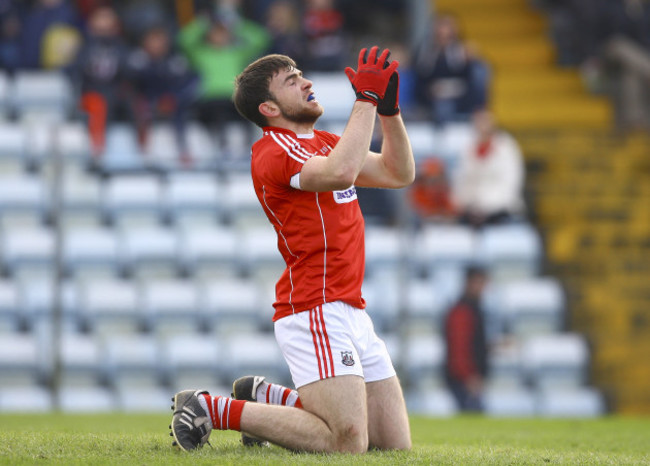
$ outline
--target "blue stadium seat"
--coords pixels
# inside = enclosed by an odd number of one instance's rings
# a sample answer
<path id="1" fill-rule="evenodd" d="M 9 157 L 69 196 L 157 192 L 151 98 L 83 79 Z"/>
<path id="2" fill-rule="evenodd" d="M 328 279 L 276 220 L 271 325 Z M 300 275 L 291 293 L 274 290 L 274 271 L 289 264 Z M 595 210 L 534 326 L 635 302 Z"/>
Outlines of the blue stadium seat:
<path id="1" fill-rule="evenodd" d="M 113 387 L 118 388 L 128 387 L 145 390 L 158 386 L 163 382 L 164 377 L 161 365 L 163 361 L 159 358 L 160 352 L 160 346 L 158 340 L 150 335 L 134 334 L 132 335 L 114 335 L 103 340 L 103 352 L 105 377 Z"/>
<path id="2" fill-rule="evenodd" d="M 117 276 L 120 271 L 120 255 L 118 237 L 113 229 L 104 227 L 70 228 L 64 236 L 62 247 L 63 264 L 67 273 L 74 276 L 88 276 L 88 272 L 108 276 Z"/>
<path id="3" fill-rule="evenodd" d="M 162 206 L 163 192 L 161 183 L 158 177 L 154 175 L 116 175 L 105 181 L 102 193 L 104 214 L 108 220 L 121 225 L 126 225 L 129 221 L 141 224 L 144 218 L 150 223 L 158 223 L 162 218 Z"/>
<path id="4" fill-rule="evenodd" d="M 221 185 L 213 174 L 207 174 L 171 173 L 164 188 L 164 206 L 167 218 L 177 225 L 213 225 L 218 222 L 222 214 L 224 200 Z"/>
<path id="5" fill-rule="evenodd" d="M 39 385 L 26 385 L 0 389 L 0 412 L 5 413 L 45 413 L 50 411 L 54 408 L 52 392 L 49 389 Z"/>
<path id="6" fill-rule="evenodd" d="M 65 332 L 62 337 L 60 354 L 61 360 L 61 382 L 64 386 L 71 387 L 93 387 L 103 382 L 103 377 L 100 369 L 102 366 L 102 355 L 100 349 L 98 338 L 94 336 L 76 333 Z"/>
<path id="7" fill-rule="evenodd" d="M 120 250 L 122 254 L 122 265 L 125 272 L 137 276 L 173 276 L 178 272 L 176 260 L 178 252 L 178 237 L 176 232 L 173 228 L 151 225 L 153 226 L 132 226 L 120 228 Z"/>
<path id="8" fill-rule="evenodd" d="M 234 230 L 228 227 L 200 225 L 202 226 L 189 226 L 181 228 L 179 233 L 178 264 L 185 274 L 196 277 L 217 276 L 233 276 L 237 274 L 241 266 L 240 261 L 241 252 L 239 246 L 239 240 Z"/>
<path id="9" fill-rule="evenodd" d="M 114 393 L 110 389 L 99 386 L 93 387 L 63 387 L 59 394 L 58 404 L 61 410 L 66 413 L 104 413 L 114 411 L 117 407 Z"/>
<path id="10" fill-rule="evenodd" d="M 80 282 L 78 299 L 79 317 L 82 324 L 96 335 L 106 335 L 130 333 L 136 333 L 142 330 L 144 323 L 144 317 L 140 308 L 138 290 L 136 285 L 133 281 L 104 278 L 96 278 Z"/>
<path id="11" fill-rule="evenodd" d="M 592 418 L 601 416 L 606 414 L 606 406 L 603 398 L 600 392 L 594 388 L 584 387 L 573 387 L 575 388 L 553 389 L 542 390 L 539 395 L 538 404 L 538 411 L 540 415 L 544 417 L 561 418 Z"/>
<path id="12" fill-rule="evenodd" d="M 484 395 L 484 406 L 485 414 L 491 417 L 528 417 L 536 415 L 537 404 L 535 395 L 531 390 L 521 387 L 496 387 L 498 388 L 487 389 Z"/>
<path id="13" fill-rule="evenodd" d="M 490 270 L 491 278 L 499 280 L 521 278 L 525 278 L 537 275 L 540 269 L 543 251 L 540 235 L 531 224 L 516 223 L 504 225 L 497 225 L 484 228 L 478 237 L 478 257 Z"/>
<path id="14" fill-rule="evenodd" d="M 199 293 L 195 281 L 180 279 L 149 279 L 141 281 L 140 290 L 140 302 L 139 306 L 145 320 L 145 328 L 159 335 L 178 333 L 194 333 L 199 331 L 201 326 L 199 307 Z"/>
<path id="15" fill-rule="evenodd" d="M 22 228 L 16 227 L 4 230 L 0 236 L 0 241 L 2 253 L 2 263 L 6 271 L 13 276 L 24 274 L 32 274 L 36 275 L 51 274 L 54 261 L 55 247 L 55 237 L 52 228 L 40 227 Z"/>
<path id="16" fill-rule="evenodd" d="M 452 394 L 446 389 L 438 387 L 410 390 L 405 395 L 408 412 L 412 414 L 425 416 L 446 418 L 456 415 L 458 412 L 457 404 Z"/>
<path id="17" fill-rule="evenodd" d="M 167 383 L 171 386 L 180 390 L 190 387 L 210 387 L 222 383 L 227 384 L 232 382 L 232 380 L 222 378 L 220 370 L 224 357 L 219 340 L 214 335 L 198 334 L 187 334 L 183 335 L 171 335 L 163 341 L 161 351 L 161 358 L 164 362 L 164 367 Z"/>
<path id="18" fill-rule="evenodd" d="M 63 121 L 68 117 L 72 107 L 73 99 L 73 93 L 72 84 L 62 71 L 18 71 L 13 78 L 10 90 L 12 105 L 21 120 L 26 121 L 30 120 L 47 121 Z"/>
<path id="19" fill-rule="evenodd" d="M 19 301 L 19 294 L 17 285 L 13 280 L 3 279 L 0 282 L 0 335 L 15 332 L 19 329 L 20 324 Z"/>
<path id="20" fill-rule="evenodd" d="M 587 372 L 589 361 L 589 351 L 584 337 L 578 334 L 569 333 L 562 334 L 540 335 L 528 338 L 524 341 L 522 349 L 522 360 L 527 374 L 534 385 L 541 388 L 556 387 L 577 387 L 583 385 L 586 381 Z"/>
<path id="21" fill-rule="evenodd" d="M 219 335 L 225 335 L 236 331 L 248 332 L 257 330 L 260 326 L 260 290 L 254 281 L 243 279 L 226 279 L 208 280 L 201 284 L 201 307 L 202 317 L 207 328 Z"/>

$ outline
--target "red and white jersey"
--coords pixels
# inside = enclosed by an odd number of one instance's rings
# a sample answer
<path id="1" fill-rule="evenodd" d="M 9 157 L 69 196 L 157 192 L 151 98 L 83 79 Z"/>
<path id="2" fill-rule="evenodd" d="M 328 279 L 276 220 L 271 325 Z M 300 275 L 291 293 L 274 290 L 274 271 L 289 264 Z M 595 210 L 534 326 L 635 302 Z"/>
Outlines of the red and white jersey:
<path id="1" fill-rule="evenodd" d="M 361 295 L 365 256 L 364 241 L 364 223 L 354 186 L 342 191 L 312 193 L 291 187 L 291 178 L 300 172 L 305 161 L 314 156 L 327 156 L 340 138 L 333 134 L 316 130 L 311 135 L 298 135 L 286 129 L 266 127 L 262 138 L 253 145 L 251 167 L 253 182 L 256 194 L 268 218 L 278 234 L 278 248 L 284 259 L 287 267 L 277 283 L 274 321 L 291 314 L 308 310 L 327 302 L 342 301 L 358 308 L 365 308 L 365 302 Z"/>

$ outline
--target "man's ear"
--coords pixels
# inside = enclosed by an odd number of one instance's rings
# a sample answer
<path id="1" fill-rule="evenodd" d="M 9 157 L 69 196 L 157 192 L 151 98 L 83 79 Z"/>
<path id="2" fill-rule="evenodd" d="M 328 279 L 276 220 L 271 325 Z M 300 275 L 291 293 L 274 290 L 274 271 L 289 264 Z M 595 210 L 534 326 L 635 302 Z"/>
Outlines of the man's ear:
<path id="1" fill-rule="evenodd" d="M 280 110 L 278 106 L 272 101 L 268 100 L 268 101 L 263 102 L 257 107 L 260 113 L 267 118 L 271 117 L 275 117 L 280 115 Z"/>

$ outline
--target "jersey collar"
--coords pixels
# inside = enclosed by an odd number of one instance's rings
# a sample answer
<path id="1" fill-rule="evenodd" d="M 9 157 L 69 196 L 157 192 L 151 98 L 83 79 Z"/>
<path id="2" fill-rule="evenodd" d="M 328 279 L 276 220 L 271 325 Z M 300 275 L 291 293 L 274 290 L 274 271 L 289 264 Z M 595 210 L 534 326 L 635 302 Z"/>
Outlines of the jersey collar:
<path id="1" fill-rule="evenodd" d="M 263 127 L 263 131 L 265 135 L 271 131 L 275 132 L 288 134 L 299 139 L 309 139 L 314 137 L 314 133 L 298 134 L 290 130 L 284 128 L 269 126 Z"/>

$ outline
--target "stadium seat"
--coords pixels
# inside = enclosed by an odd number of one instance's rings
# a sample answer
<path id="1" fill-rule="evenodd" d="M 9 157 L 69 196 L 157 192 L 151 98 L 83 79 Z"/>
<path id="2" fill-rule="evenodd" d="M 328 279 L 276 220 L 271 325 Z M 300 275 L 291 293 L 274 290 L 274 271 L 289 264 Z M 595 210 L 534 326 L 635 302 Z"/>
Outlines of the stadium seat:
<path id="1" fill-rule="evenodd" d="M 104 335 L 140 332 L 144 325 L 144 317 L 139 306 L 137 286 L 133 281 L 97 278 L 80 282 L 78 296 L 79 316 L 83 325 L 95 334 Z"/>
<path id="2" fill-rule="evenodd" d="M 24 272 L 37 275 L 51 273 L 54 259 L 55 247 L 55 237 L 52 229 L 44 227 L 23 228 L 15 227 L 10 229 L 5 229 L 0 236 L 2 255 L 2 262 L 6 272 L 14 276 L 20 275 Z"/>
<path id="3" fill-rule="evenodd" d="M 530 390 L 521 387 L 517 388 L 513 387 L 499 387 L 497 388 L 490 388 L 485 391 L 483 399 L 484 411 L 487 416 L 494 417 L 529 417 L 535 415 L 537 406 L 535 395 Z"/>
<path id="4" fill-rule="evenodd" d="M 69 116 L 73 100 L 73 93 L 71 81 L 61 72 L 55 71 L 18 71 L 13 78 L 11 89 L 12 104 L 20 119 L 24 121 L 33 120 L 44 121 L 62 121 Z"/>
<path id="5" fill-rule="evenodd" d="M 66 272 L 73 276 L 82 276 L 87 277 L 89 272 L 96 275 L 115 276 L 120 272 L 120 261 L 118 237 L 113 229 L 102 227 L 82 227 L 68 230 L 63 238 L 62 251 L 63 262 Z"/>
<path id="6" fill-rule="evenodd" d="M 408 314 L 407 326 L 413 332 L 421 331 L 430 332 L 433 330 L 441 331 L 444 324 L 444 317 L 448 309 L 447 303 L 443 295 L 440 291 L 430 279 L 414 279 L 408 282 L 405 298 Z"/>
<path id="7" fill-rule="evenodd" d="M 103 381 L 100 369 L 102 361 L 98 339 L 94 336 L 75 333 L 64 333 L 61 339 L 60 344 L 61 371 L 60 380 L 61 384 L 68 387 L 74 386 L 78 387 L 82 386 L 89 387 L 95 386 Z"/>
<path id="8" fill-rule="evenodd" d="M 422 267 L 426 270 L 432 270 L 442 267 L 463 267 L 476 259 L 476 237 L 474 231 L 467 227 L 456 225 L 426 225 L 421 231 L 417 240 L 417 245 L 413 252 Z"/>
<path id="9" fill-rule="evenodd" d="M 75 218 L 74 213 L 77 217 L 89 219 L 83 222 L 76 222 L 82 224 L 99 226 L 102 216 L 101 205 L 102 207 L 102 191 L 101 184 L 97 177 L 73 170 L 68 170 L 63 174 L 62 183 L 62 223 L 66 229 L 73 222 L 67 222 L 66 218 Z"/>
<path id="10" fill-rule="evenodd" d="M 324 107 L 324 113 L 318 122 L 325 124 L 332 122 L 345 122 L 349 119 L 355 97 L 349 81 L 345 74 L 338 72 L 314 72 L 309 74 L 309 78 L 313 84 L 312 89 L 315 95 L 316 100 Z"/>
<path id="11" fill-rule="evenodd" d="M 274 335 L 270 333 L 256 333 L 252 332 L 233 335 L 223 338 L 223 351 L 224 375 L 227 380 L 234 380 L 238 377 L 249 374 L 263 374 L 271 381 L 291 387 L 293 386 L 289 370 L 278 345 Z"/>
<path id="12" fill-rule="evenodd" d="M 405 394 L 405 398 L 408 410 L 411 414 L 434 417 L 442 417 L 444 418 L 454 416 L 459 411 L 455 400 L 452 394 L 447 390 L 443 388 L 429 388 L 423 389 L 410 390 Z"/>
<path id="13" fill-rule="evenodd" d="M 243 279 L 216 279 L 205 281 L 201 286 L 201 312 L 206 326 L 218 335 L 225 335 L 237 331 L 248 332 L 257 330 L 260 326 L 260 291 L 255 282 Z"/>
<path id="14" fill-rule="evenodd" d="M 199 334 L 171 335 L 163 341 L 161 359 L 164 363 L 167 384 L 179 390 L 192 386 L 201 387 L 208 387 L 213 386 L 221 382 L 225 384 L 232 383 L 232 380 L 220 379 L 223 356 L 219 340 L 212 335 Z"/>
<path id="15" fill-rule="evenodd" d="M 178 254 L 178 263 L 185 274 L 198 277 L 213 276 L 234 276 L 239 270 L 241 265 L 239 261 L 241 255 L 237 235 L 233 229 L 220 226 L 212 226 L 203 225 L 180 228 Z"/>
<path id="16" fill-rule="evenodd" d="M 576 387 L 585 383 L 589 360 L 589 351 L 585 340 L 581 335 L 569 333 L 562 334 L 542 335 L 532 337 L 524 341 L 522 349 L 522 359 L 526 372 L 534 384 L 539 388 L 560 387 Z"/>
<path id="17" fill-rule="evenodd" d="M 200 166 L 211 164 L 215 158 L 219 157 L 219 148 L 214 142 L 208 130 L 201 124 L 197 122 L 189 122 L 187 129 L 187 140 L 190 153 L 196 164 Z"/>
<path id="18" fill-rule="evenodd" d="M 150 387 L 145 390 L 134 390 L 127 387 L 117 388 L 115 395 L 116 405 L 116 409 L 122 412 L 131 413 L 168 413 L 171 405 L 171 398 L 175 392 L 164 387 Z"/>
<path id="19" fill-rule="evenodd" d="M 160 385 L 163 380 L 163 372 L 160 366 L 163 362 L 160 358 L 160 346 L 156 338 L 149 335 L 135 334 L 133 335 L 114 335 L 104 339 L 103 346 L 104 368 L 106 379 L 114 387 L 118 389 L 128 387 L 145 390 Z"/>
<path id="20" fill-rule="evenodd" d="M 193 226 L 197 224 L 204 225 L 213 225 L 220 219 L 223 200 L 223 195 L 221 191 L 221 186 L 213 174 L 202 174 L 170 173 L 164 191 L 164 205 L 167 218 L 177 225 L 184 225 Z"/>
<path id="21" fill-rule="evenodd" d="M 105 182 L 102 193 L 104 214 L 107 220 L 122 225 L 135 222 L 141 224 L 144 220 L 151 224 L 159 222 L 162 218 L 162 204 L 163 192 L 159 178 L 154 175 L 115 175 Z"/>
<path id="22" fill-rule="evenodd" d="M 50 390 L 42 386 L 35 385 L 20 386 L 0 389 L 0 412 L 5 413 L 45 413 L 53 410 L 53 398 Z"/>
<path id="23" fill-rule="evenodd" d="M 267 268 L 271 269 L 273 276 L 280 278 L 275 273 L 278 269 L 283 270 L 286 266 L 282 257 L 278 249 L 278 237 L 272 226 L 268 224 L 261 226 L 248 228 L 242 231 L 240 247 L 244 266 L 250 273 L 255 273 L 260 277 L 263 273 L 262 269 Z"/>
<path id="24" fill-rule="evenodd" d="M 8 214 L 16 213 L 28 216 L 34 219 L 36 223 L 41 222 L 45 219 L 49 209 L 48 200 L 50 197 L 46 186 L 43 180 L 37 176 L 25 174 L 18 174 L 16 175 L 5 175 L 0 178 L 0 217 L 4 217 Z M 4 226 L 8 225 L 3 221 Z"/>
<path id="25" fill-rule="evenodd" d="M 27 152 L 27 160 L 30 167 L 38 169 L 46 166 L 51 167 L 57 156 L 64 166 L 74 166 L 81 167 L 88 161 L 90 154 L 90 142 L 87 130 L 82 122 L 76 121 L 74 122 L 63 122 L 55 125 L 39 123 L 25 123 L 28 137 Z"/>
<path id="26" fill-rule="evenodd" d="M 521 280 L 515 280 L 496 285 L 495 296 L 491 299 L 487 312 L 494 314 L 501 320 L 504 328 L 508 328 L 512 333 L 522 336 L 557 332 L 562 329 L 564 318 L 565 297 L 561 287 L 557 280 L 550 278 L 532 278 Z"/>
<path id="27" fill-rule="evenodd" d="M 227 208 L 224 212 L 228 221 L 239 228 L 257 227 L 261 225 L 268 225 L 269 223 L 265 214 L 258 200 L 255 192 L 250 174 L 230 174 L 223 186 L 224 190 L 223 198 L 227 201 L 224 204 Z"/>
<path id="28" fill-rule="evenodd" d="M 145 168 L 145 156 L 141 152 L 137 142 L 137 136 L 133 125 L 121 123 L 114 124 L 108 126 L 106 134 L 106 147 L 104 152 L 99 160 L 100 166 L 105 172 L 116 174 L 134 170 L 141 170 Z"/>
<path id="29" fill-rule="evenodd" d="M 416 122 L 409 122 L 406 126 L 414 156 L 416 160 L 434 156 L 440 156 L 439 147 L 440 146 L 439 141 L 438 132 L 432 123 L 428 121 Z"/>
<path id="30" fill-rule="evenodd" d="M 199 306 L 199 294 L 195 282 L 190 280 L 170 279 L 152 279 L 143 281 L 140 286 L 140 306 L 145 322 L 145 328 L 154 332 L 158 335 L 162 335 L 174 333 L 194 333 L 200 331 Z"/>
<path id="31" fill-rule="evenodd" d="M 405 349 L 406 353 L 403 359 L 409 383 L 412 388 L 422 389 L 441 386 L 444 378 L 444 373 L 445 349 L 444 342 L 439 335 L 430 334 L 428 335 L 419 335 L 409 336 Z"/>
<path id="32" fill-rule="evenodd" d="M 400 308 L 403 301 L 401 296 L 398 282 L 386 279 L 382 276 L 374 276 L 363 281 L 362 288 L 362 295 L 366 302 L 368 314 L 372 319 L 377 331 L 388 333 L 396 331 L 400 322 Z"/>
<path id="33" fill-rule="evenodd" d="M 406 255 L 406 250 L 407 246 L 403 237 L 397 229 L 389 227 L 373 226 L 366 226 L 365 241 L 366 274 L 371 275 L 376 269 L 394 269 L 398 267 L 403 255 Z"/>
<path id="34" fill-rule="evenodd" d="M 575 387 L 567 389 L 552 389 L 542 390 L 539 396 L 538 407 L 539 414 L 544 417 L 561 418 L 591 418 L 601 416 L 606 413 L 606 407 L 602 396 L 595 388 L 581 387 Z"/>
<path id="35" fill-rule="evenodd" d="M 116 409 L 116 402 L 114 393 L 106 387 L 95 386 L 97 387 L 63 387 L 59 394 L 58 405 L 64 413 L 102 413 L 111 412 Z"/>
<path id="36" fill-rule="evenodd" d="M 6 387 L 36 384 L 42 382 L 47 372 L 47 362 L 44 358 L 44 349 L 35 336 L 26 334 L 14 333 L 4 335 L 0 340 L 0 387 Z"/>
<path id="37" fill-rule="evenodd" d="M 18 280 L 19 306 L 21 327 L 29 332 L 39 331 L 41 326 L 45 326 L 45 331 L 52 323 L 52 316 L 55 305 L 55 300 L 60 298 L 55 294 L 53 277 L 25 277 Z M 77 304 L 77 289 L 71 281 L 62 281 L 61 286 L 61 305 L 62 329 L 66 332 L 73 332 L 78 331 L 80 327 Z"/>
<path id="38" fill-rule="evenodd" d="M 531 224 L 520 224 L 497 225 L 484 228 L 478 237 L 478 256 L 481 262 L 489 268 L 492 279 L 505 280 L 530 277 L 538 274 L 543 256 L 543 250 L 539 234 Z"/>
<path id="39" fill-rule="evenodd" d="M 19 123 L 9 122 L 0 120 L 0 176 L 14 175 L 21 173 L 26 164 L 27 158 L 27 149 L 28 139 L 27 132 L 24 126 Z"/>
<path id="40" fill-rule="evenodd" d="M 502 388 L 512 389 L 522 387 L 525 381 L 525 374 L 522 361 L 521 345 L 513 340 L 507 343 L 501 341 L 500 343 L 493 346 L 488 355 L 488 365 L 489 377 L 487 384 L 495 389 Z M 498 336 L 502 337 L 503 333 Z"/>
<path id="41" fill-rule="evenodd" d="M 0 335 L 15 332 L 19 329 L 20 322 L 19 317 L 19 294 L 17 285 L 13 280 L 1 279 L 0 282 Z"/>
<path id="42" fill-rule="evenodd" d="M 125 272 L 136 276 L 149 277 L 153 276 L 168 277 L 175 275 L 178 271 L 176 261 L 178 250 L 178 238 L 176 232 L 172 228 L 156 226 L 132 226 L 122 228 L 120 232 L 120 250 L 122 254 L 122 265 Z"/>

